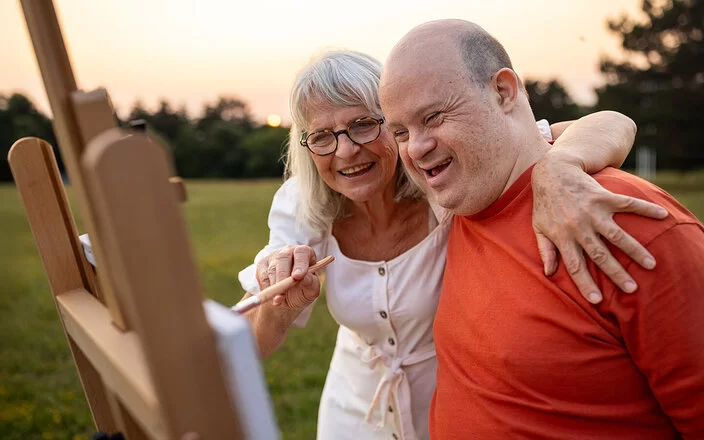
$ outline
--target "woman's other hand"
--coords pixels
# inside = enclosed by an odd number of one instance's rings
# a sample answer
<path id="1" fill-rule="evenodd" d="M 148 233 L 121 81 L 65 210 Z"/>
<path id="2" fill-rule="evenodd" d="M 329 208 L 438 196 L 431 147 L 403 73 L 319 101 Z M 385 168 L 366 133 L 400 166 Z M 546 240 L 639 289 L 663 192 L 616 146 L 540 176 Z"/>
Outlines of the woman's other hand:
<path id="1" fill-rule="evenodd" d="M 291 276 L 294 280 L 300 281 L 283 294 L 276 296 L 272 302 L 274 306 L 282 306 L 294 310 L 303 309 L 313 303 L 320 293 L 320 280 L 316 274 L 308 273 L 308 268 L 318 260 L 312 247 L 302 245 L 296 246 L 289 245 L 267 256 L 257 264 L 256 276 L 260 289 L 264 289 Z"/>
<path id="2" fill-rule="evenodd" d="M 546 276 L 554 274 L 557 269 L 557 252 L 561 254 L 566 269 L 585 298 L 592 303 L 599 303 L 603 297 L 587 268 L 582 249 L 606 275 L 624 292 L 634 292 L 638 285 L 606 247 L 602 237 L 609 241 L 644 268 L 651 269 L 655 267 L 655 258 L 636 240 L 621 228 L 613 219 L 614 212 L 627 212 L 657 219 L 667 218 L 668 212 L 658 205 L 636 198 L 615 194 L 603 188 L 600 184 L 571 161 L 561 160 L 562 152 L 548 152 L 534 167 L 532 181 L 534 196 L 533 225 Z"/>

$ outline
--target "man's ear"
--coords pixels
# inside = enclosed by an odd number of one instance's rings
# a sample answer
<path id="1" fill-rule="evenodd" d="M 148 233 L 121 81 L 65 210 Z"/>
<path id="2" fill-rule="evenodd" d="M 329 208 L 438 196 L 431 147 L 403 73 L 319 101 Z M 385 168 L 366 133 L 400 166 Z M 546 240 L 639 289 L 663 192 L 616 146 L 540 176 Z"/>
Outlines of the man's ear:
<path id="1" fill-rule="evenodd" d="M 508 113 L 513 109 L 517 102 L 518 96 L 521 90 L 518 78 L 515 72 L 509 68 L 502 68 L 493 75 L 492 80 L 492 87 L 497 96 L 498 104 L 504 113 Z"/>

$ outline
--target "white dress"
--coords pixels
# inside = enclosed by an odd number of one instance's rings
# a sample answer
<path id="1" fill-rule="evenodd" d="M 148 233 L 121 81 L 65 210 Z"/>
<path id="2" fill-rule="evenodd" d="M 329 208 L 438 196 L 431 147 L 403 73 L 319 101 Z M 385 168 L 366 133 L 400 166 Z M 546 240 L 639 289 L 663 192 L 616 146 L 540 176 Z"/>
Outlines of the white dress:
<path id="1" fill-rule="evenodd" d="M 319 408 L 317 438 L 323 440 L 401 439 L 405 440 L 428 439 L 428 411 L 435 385 L 436 363 L 432 328 L 441 288 L 451 216 L 436 207 L 437 217 L 431 214 L 435 226 L 427 237 L 408 251 L 389 261 L 363 261 L 351 259 L 342 254 L 331 232 L 319 233 L 296 223 L 295 214 L 299 191 L 295 178 L 286 181 L 274 196 L 268 222 L 270 233 L 269 243 L 256 255 L 254 263 L 239 273 L 239 280 L 244 290 L 255 293 L 259 290 L 255 275 L 255 264 L 275 250 L 289 244 L 303 244 L 311 246 L 319 258 L 332 254 L 336 259 L 326 270 L 326 293 L 329 312 L 340 325 Z M 313 306 L 299 316 L 294 325 L 305 326 Z M 548 122 L 540 121 L 541 132 L 550 134 Z"/>
<path id="2" fill-rule="evenodd" d="M 296 179 L 288 179 L 276 193 L 269 216 L 270 240 L 268 245 L 258 253 L 255 262 L 287 244 L 309 244 L 320 258 L 332 254 L 336 259 L 326 270 L 326 296 L 330 313 L 340 325 L 335 348 L 320 403 L 318 421 L 318 439 L 394 439 L 428 439 L 428 410 L 435 384 L 436 361 L 432 333 L 432 326 L 438 301 L 445 261 L 445 254 L 450 224 L 449 216 L 437 224 L 428 236 L 410 250 L 389 261 L 370 262 L 351 259 L 342 254 L 333 235 L 329 233 L 322 234 L 296 227 L 294 214 L 298 196 Z M 254 264 L 240 272 L 239 278 L 243 288 L 250 292 L 258 291 Z M 309 307 L 293 324 L 304 326 L 313 307 Z"/>

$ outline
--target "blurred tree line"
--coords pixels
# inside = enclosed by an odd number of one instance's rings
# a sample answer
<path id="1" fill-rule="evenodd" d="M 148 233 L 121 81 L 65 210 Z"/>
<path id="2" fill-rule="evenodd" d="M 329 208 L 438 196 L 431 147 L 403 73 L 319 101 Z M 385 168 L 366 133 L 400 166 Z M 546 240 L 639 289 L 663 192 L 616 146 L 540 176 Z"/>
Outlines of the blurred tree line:
<path id="1" fill-rule="evenodd" d="M 145 109 L 141 103 L 136 103 L 125 120 L 118 120 L 119 125 L 127 127 L 133 121 L 144 121 L 150 135 L 160 138 L 171 149 L 178 175 L 185 178 L 248 178 L 277 177 L 283 174 L 283 164 L 282 157 L 288 137 L 288 129 L 280 127 L 275 128 L 255 123 L 246 103 L 237 99 L 222 97 L 212 104 L 206 104 L 200 117 L 191 120 L 183 109 L 174 110 L 167 101 L 160 102 L 156 111 L 152 112 Z M 14 94 L 10 97 L 0 96 L 0 181 L 12 180 L 7 160 L 7 155 L 12 144 L 21 137 L 34 136 L 48 140 L 54 147 L 60 169 L 63 173 L 63 167 L 52 128 L 50 119 L 38 111 L 28 98 L 20 94 Z"/>
<path id="2" fill-rule="evenodd" d="M 704 121 L 704 0 L 644 0 L 642 4 L 645 20 L 637 20 L 625 16 L 607 22 L 609 29 L 622 40 L 625 61 L 603 59 L 600 66 L 607 83 L 597 90 L 598 101 L 594 107 L 578 106 L 559 81 L 525 81 L 534 114 L 551 122 L 576 119 L 594 110 L 609 109 L 619 111 L 631 117 L 638 125 L 636 144 L 626 163 L 627 167 L 633 167 L 635 154 L 639 147 L 647 146 L 656 150 L 658 168 L 684 170 L 704 167 L 704 133 L 701 128 Z M 221 97 L 213 104 L 206 104 L 199 118 L 190 119 L 183 110 L 174 110 L 167 101 L 162 101 L 155 112 L 148 111 L 138 102 L 126 120 L 145 120 L 150 133 L 162 138 L 171 149 L 179 175 L 186 178 L 245 178 L 281 176 L 283 169 L 282 157 L 289 130 L 257 125 L 253 120 L 246 103 L 237 99 Z M 17 93 L 9 97 L 0 96 L 0 180 L 11 180 L 6 154 L 14 140 L 24 136 L 38 136 L 56 144 L 49 120 L 36 109 L 29 99 Z"/>
<path id="3" fill-rule="evenodd" d="M 615 110 L 627 115 L 636 122 L 638 129 L 635 145 L 624 166 L 634 168 L 637 148 L 649 147 L 657 153 L 657 168 L 683 170 L 704 168 L 704 63 L 704 0 L 644 0 L 641 7 L 646 19 L 638 20 L 624 16 L 607 22 L 608 29 L 620 38 L 625 57 L 624 62 L 605 58 L 601 61 L 600 68 L 606 79 L 606 84 L 597 90 L 597 104 L 590 108 L 576 105 L 558 81 L 539 82 L 527 80 L 525 84 L 536 117 L 555 121 L 575 119 L 595 110 Z"/>
<path id="4" fill-rule="evenodd" d="M 642 22 L 625 16 L 608 22 L 609 29 L 621 38 L 623 50 L 627 55 L 626 61 L 620 62 L 604 58 L 601 63 L 601 71 L 606 75 L 607 85 L 597 90 L 598 100 L 597 108 L 618 110 L 632 118 L 639 127 L 635 146 L 646 146 L 656 149 L 659 168 L 678 169 L 704 168 L 704 133 L 701 126 L 704 121 L 704 0 L 643 0 L 642 9 L 647 18 Z"/>

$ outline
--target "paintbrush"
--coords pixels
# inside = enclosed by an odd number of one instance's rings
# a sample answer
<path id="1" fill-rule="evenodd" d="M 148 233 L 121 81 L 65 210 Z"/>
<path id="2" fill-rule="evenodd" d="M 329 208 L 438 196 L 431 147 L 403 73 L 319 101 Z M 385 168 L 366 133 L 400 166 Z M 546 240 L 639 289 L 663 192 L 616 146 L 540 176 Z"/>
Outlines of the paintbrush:
<path id="1" fill-rule="evenodd" d="M 297 283 L 292 277 L 287 277 L 279 282 L 263 290 L 257 294 L 243 300 L 231 307 L 231 310 L 241 314 L 257 307 L 271 300 L 278 295 L 282 294 L 285 292 Z M 334 256 L 327 256 L 314 264 L 308 268 L 308 273 L 314 274 L 317 271 L 334 261 Z"/>

